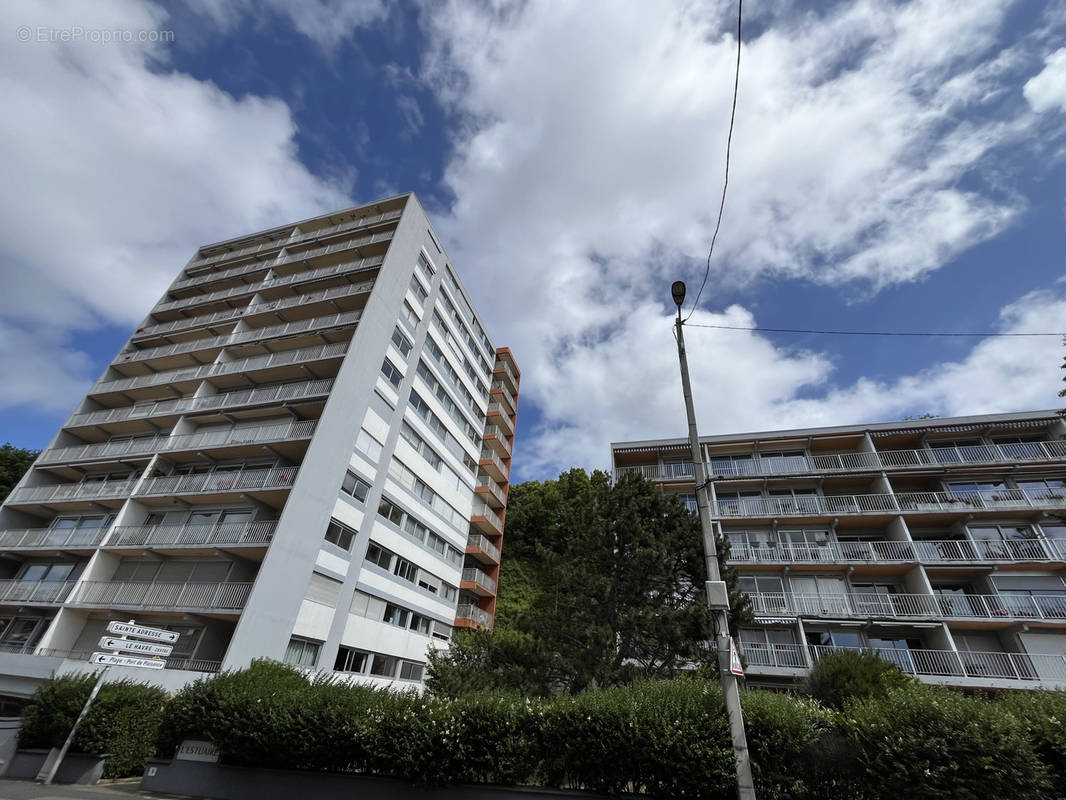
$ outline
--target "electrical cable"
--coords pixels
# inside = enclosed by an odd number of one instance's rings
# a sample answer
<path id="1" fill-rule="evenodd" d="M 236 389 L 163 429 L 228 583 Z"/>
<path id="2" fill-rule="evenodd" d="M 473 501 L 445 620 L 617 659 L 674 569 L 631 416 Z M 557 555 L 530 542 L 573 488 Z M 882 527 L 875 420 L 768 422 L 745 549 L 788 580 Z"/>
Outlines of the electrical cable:
<path id="1" fill-rule="evenodd" d="M 1066 336 L 1066 332 L 898 332 L 876 331 L 851 331 L 800 329 L 736 326 L 690 323 L 690 327 L 706 328 L 728 330 L 779 333 L 810 334 L 852 336 L 916 337 L 1046 337 L 1051 336 L 1062 337 Z"/>
<path id="2" fill-rule="evenodd" d="M 728 185 L 731 150 L 731 143 L 734 129 L 739 83 L 739 76 L 741 53 L 742 14 L 743 0 L 738 0 L 737 33 L 737 49 L 732 104 L 727 142 L 723 188 L 717 220 L 709 249 L 704 277 L 690 312 L 683 322 L 687 322 L 696 309 L 709 276 L 711 258 L 722 220 Z"/>

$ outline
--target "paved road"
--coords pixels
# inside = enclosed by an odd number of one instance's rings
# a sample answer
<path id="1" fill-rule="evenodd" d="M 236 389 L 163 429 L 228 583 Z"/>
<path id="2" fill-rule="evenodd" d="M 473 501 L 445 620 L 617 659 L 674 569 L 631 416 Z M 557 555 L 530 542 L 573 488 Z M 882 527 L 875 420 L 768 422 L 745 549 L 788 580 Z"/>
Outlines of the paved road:
<path id="1" fill-rule="evenodd" d="M 58 785 L 46 786 L 32 781 L 0 779 L 0 800 L 137 800 L 137 798 L 171 798 L 176 796 L 140 790 L 138 779 L 88 786 Z"/>

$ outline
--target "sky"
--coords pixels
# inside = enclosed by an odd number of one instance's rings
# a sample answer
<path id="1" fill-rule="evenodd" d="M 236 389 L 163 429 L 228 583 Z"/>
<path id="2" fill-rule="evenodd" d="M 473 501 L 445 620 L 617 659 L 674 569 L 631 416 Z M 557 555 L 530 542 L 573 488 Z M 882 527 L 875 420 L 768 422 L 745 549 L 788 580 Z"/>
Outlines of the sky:
<path id="1" fill-rule="evenodd" d="M 108 3 L 8 1 L 0 25 L 0 221 L 0 442 L 43 447 L 199 245 L 412 190 L 418 195 L 497 346 L 510 346 L 523 374 L 512 480 L 545 479 L 573 466 L 607 468 L 613 442 L 686 434 L 672 323 L 671 282 L 686 280 L 691 304 L 704 275 L 722 187 L 736 53 L 736 3 L 723 0 L 586 0 L 394 3 L 371 0 L 116 0 Z M 726 205 L 704 292 L 685 329 L 698 422 L 702 434 L 1060 407 L 1063 343 L 1058 337 L 843 337 L 723 330 L 696 325 L 876 331 L 1013 333 L 1066 331 L 1066 2 L 979 0 L 814 2 L 749 0 L 744 9 L 739 90 Z"/>

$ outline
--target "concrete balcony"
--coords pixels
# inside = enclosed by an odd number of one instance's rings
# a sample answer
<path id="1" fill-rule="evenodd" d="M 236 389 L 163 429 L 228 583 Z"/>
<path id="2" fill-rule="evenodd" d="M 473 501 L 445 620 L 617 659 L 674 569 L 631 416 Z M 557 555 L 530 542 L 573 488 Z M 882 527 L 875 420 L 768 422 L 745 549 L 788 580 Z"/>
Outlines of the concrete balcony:
<path id="1" fill-rule="evenodd" d="M 239 523 L 224 523 L 212 525 L 145 525 L 116 527 L 103 548 L 109 549 L 126 548 L 148 549 L 189 548 L 228 546 L 263 546 L 270 543 L 277 524 L 276 519 Z"/>
<path id="2" fill-rule="evenodd" d="M 120 354 L 111 364 L 115 365 L 134 362 L 160 360 L 195 352 L 210 352 L 210 361 L 214 359 L 222 348 L 244 343 L 261 342 L 293 336 L 302 333 L 358 324 L 362 312 L 357 310 L 322 316 L 217 336 L 197 339 L 164 346 L 131 351 Z"/>
<path id="3" fill-rule="evenodd" d="M 1029 539 L 1000 541 L 974 540 L 868 541 L 841 541 L 816 544 L 770 543 L 732 545 L 730 559 L 733 563 L 756 564 L 841 564 L 868 563 L 979 564 L 1049 562 L 1066 563 L 1066 541 Z"/>
<path id="4" fill-rule="evenodd" d="M 145 481 L 137 492 L 137 497 L 146 496 L 204 494 L 239 494 L 251 490 L 290 489 L 296 477 L 299 467 L 291 467 L 246 469 L 231 471 L 217 471 L 203 474 L 177 475 L 152 478 Z"/>
<path id="5" fill-rule="evenodd" d="M 23 487 L 12 491 L 7 501 L 8 505 L 47 503 L 109 499 L 124 499 L 131 494 L 137 482 L 137 478 L 103 481 L 84 481 L 76 483 L 53 484 L 31 487 Z"/>
<path id="6" fill-rule="evenodd" d="M 484 444 L 500 456 L 500 458 L 508 459 L 511 457 L 512 447 L 508 439 L 508 435 L 503 429 L 496 425 L 490 423 L 485 427 L 482 439 Z"/>
<path id="7" fill-rule="evenodd" d="M 493 616 L 476 605 L 468 604 L 461 604 L 457 607 L 456 616 L 456 627 L 480 628 L 491 629 L 493 624 Z"/>
<path id="8" fill-rule="evenodd" d="M 479 471 L 476 482 L 475 489 L 475 493 L 476 497 L 495 509 L 506 507 L 506 495 L 495 478 L 485 472 Z"/>
<path id="9" fill-rule="evenodd" d="M 25 529 L 11 529 L 0 531 L 0 551 L 31 551 L 35 550 L 52 551 L 76 551 L 85 549 L 92 550 L 101 542 L 108 529 L 102 526 L 94 528 L 68 529 L 41 528 Z"/>
<path id="10" fill-rule="evenodd" d="M 291 401 L 318 397 L 327 398 L 333 386 L 333 378 L 277 384 L 205 396 L 163 400 L 89 412 L 78 413 L 71 416 L 65 427 L 90 426 L 129 420 L 137 420 L 163 416 L 179 416 L 187 413 L 230 410 L 248 406 L 280 404 Z"/>
<path id="11" fill-rule="evenodd" d="M 498 359 L 493 368 L 493 377 L 503 383 L 510 390 L 513 395 L 517 395 L 518 391 L 518 380 L 511 369 L 508 364 Z"/>
<path id="12" fill-rule="evenodd" d="M 784 592 L 780 593 L 754 593 L 749 595 L 756 616 L 777 616 L 786 615 L 819 618 L 830 618 L 955 619 L 1001 621 L 1014 620 L 1031 622 L 1042 621 L 1066 624 L 1066 594 L 1030 595 L 1004 593 L 989 595 L 970 594 L 960 595 L 852 593 L 827 596 Z"/>
<path id="13" fill-rule="evenodd" d="M 461 581 L 461 588 L 465 590 L 470 591 L 480 596 L 491 596 L 495 594 L 497 585 L 495 580 L 490 577 L 480 569 L 474 568 L 464 568 L 462 572 Z"/>
<path id="14" fill-rule="evenodd" d="M 489 477 L 500 482 L 507 482 L 509 474 L 509 467 L 503 461 L 497 453 L 489 449 L 482 449 L 479 458 L 479 467 L 487 473 Z"/>
<path id="15" fill-rule="evenodd" d="M 211 256 L 201 257 L 189 265 L 186 269 L 195 269 L 236 259 L 256 256 L 263 253 L 349 231 L 398 219 L 402 213 L 401 209 L 297 234 L 284 238 L 251 245 Z M 176 281 L 170 288 L 175 289 L 212 281 L 241 275 L 252 268 L 279 260 L 275 254 L 267 262 L 259 261 L 249 265 L 243 265 L 225 270 L 208 272 Z"/>
<path id="16" fill-rule="evenodd" d="M 307 270 L 253 283 L 244 283 L 233 287 L 172 300 L 162 301 L 155 306 L 150 313 L 154 315 L 166 311 L 185 310 L 198 306 L 256 294 L 264 289 L 296 283 L 306 283 L 320 278 L 313 274 L 320 270 Z M 351 250 L 389 240 L 393 237 L 390 231 L 334 244 L 302 252 L 278 261 L 274 266 L 279 266 L 285 263 L 299 263 L 312 258 L 346 250 Z M 320 272 L 325 272 L 330 268 L 325 268 Z"/>
<path id="17" fill-rule="evenodd" d="M 70 605 L 110 608 L 156 609 L 170 611 L 216 611 L 235 612 L 242 609 L 253 584 L 249 582 L 215 582 L 193 583 L 118 581 L 85 581 L 78 584 L 67 600 Z"/>
<path id="18" fill-rule="evenodd" d="M 220 362 L 200 366 L 177 369 L 128 378 L 100 381 L 90 390 L 90 394 L 101 394 L 157 385 L 201 380 L 208 377 L 266 369 L 274 367 L 342 357 L 347 352 L 348 342 L 333 343 Z"/>
<path id="19" fill-rule="evenodd" d="M 501 550 L 486 537 L 480 534 L 470 534 L 467 542 L 466 553 L 470 555 L 483 563 L 492 564 L 500 564 Z"/>
<path id="20" fill-rule="evenodd" d="M 500 402 L 490 402 L 487 408 L 486 421 L 496 425 L 504 431 L 504 435 L 509 437 L 514 435 L 515 431 L 515 427 L 506 410 Z"/>
<path id="21" fill-rule="evenodd" d="M 244 446 L 269 442 L 306 440 L 313 436 L 316 420 L 218 429 L 182 435 L 164 435 L 47 450 L 41 455 L 39 464 L 64 464 L 96 460 L 118 460 L 140 455 L 187 450 L 207 450 L 227 447 Z"/>
<path id="22" fill-rule="evenodd" d="M 492 381 L 490 389 L 490 399 L 501 403 L 505 406 L 507 413 L 512 415 L 516 413 L 517 409 L 517 402 L 514 396 L 502 382 L 498 381 Z"/>
<path id="23" fill-rule="evenodd" d="M 1003 489 L 995 492 L 952 493 L 948 492 L 914 492 L 890 494 L 772 496 L 762 497 L 719 498 L 713 511 L 720 518 L 770 518 L 782 516 L 823 517 L 857 514 L 970 513 L 976 510 L 1024 510 L 1036 508 L 1066 508 L 1066 496 L 1052 494 L 1045 491 Z"/>
<path id="24" fill-rule="evenodd" d="M 471 518 L 471 525 L 485 533 L 490 534 L 503 534 L 503 523 L 499 517 L 493 509 L 483 502 L 479 500 L 474 500 Z"/>
<path id="25" fill-rule="evenodd" d="M 15 580 L 0 580 L 0 604 L 9 605 L 40 605 L 51 606 L 60 605 L 68 596 L 76 582 L 70 581 L 37 581 Z"/>

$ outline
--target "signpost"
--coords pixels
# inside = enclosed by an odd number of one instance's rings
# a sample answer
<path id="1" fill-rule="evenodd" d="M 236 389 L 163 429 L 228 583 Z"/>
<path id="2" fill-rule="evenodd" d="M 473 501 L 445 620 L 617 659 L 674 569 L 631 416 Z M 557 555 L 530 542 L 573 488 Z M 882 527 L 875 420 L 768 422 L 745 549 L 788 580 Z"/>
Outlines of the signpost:
<path id="1" fill-rule="evenodd" d="M 180 633 L 138 625 L 132 620 L 127 623 L 112 620 L 107 627 L 108 633 L 117 635 L 101 637 L 98 645 L 109 652 L 94 652 L 89 659 L 91 664 L 104 665 L 85 704 L 57 756 L 51 765 L 43 782 L 46 786 L 51 784 L 74 739 L 77 729 L 87 715 L 90 707 L 100 690 L 109 669 L 113 666 L 121 666 L 150 669 L 163 669 L 166 663 L 161 657 L 169 656 L 173 649 L 172 644 L 178 640 Z"/>
<path id="2" fill-rule="evenodd" d="M 744 672 L 742 664 L 736 644 L 733 638 L 730 636 L 730 672 L 734 675 L 740 677 L 744 677 Z"/>

